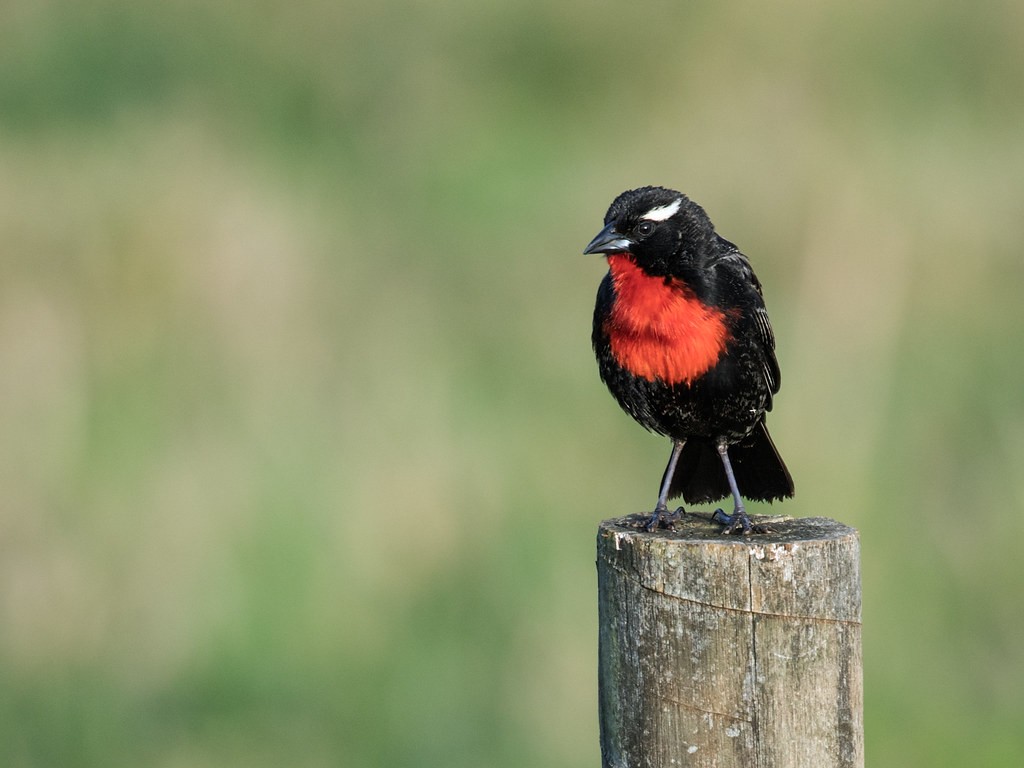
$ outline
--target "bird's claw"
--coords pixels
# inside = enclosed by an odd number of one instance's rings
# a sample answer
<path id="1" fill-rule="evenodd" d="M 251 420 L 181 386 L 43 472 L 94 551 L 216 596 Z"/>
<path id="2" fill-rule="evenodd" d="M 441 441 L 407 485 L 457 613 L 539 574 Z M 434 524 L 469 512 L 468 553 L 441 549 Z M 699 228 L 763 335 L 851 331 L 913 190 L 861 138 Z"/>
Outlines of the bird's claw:
<path id="1" fill-rule="evenodd" d="M 745 535 L 770 533 L 771 529 L 766 526 L 758 524 L 752 524 L 749 518 L 743 509 L 738 509 L 731 515 L 726 515 L 721 508 L 715 510 L 712 520 L 725 526 L 722 533 L 726 535 L 741 534 Z"/>
<path id="2" fill-rule="evenodd" d="M 666 506 L 657 508 L 643 527 L 648 532 L 652 532 L 660 528 L 670 529 L 673 523 L 679 520 L 685 512 L 684 508 L 680 506 L 674 512 L 669 512 Z"/>

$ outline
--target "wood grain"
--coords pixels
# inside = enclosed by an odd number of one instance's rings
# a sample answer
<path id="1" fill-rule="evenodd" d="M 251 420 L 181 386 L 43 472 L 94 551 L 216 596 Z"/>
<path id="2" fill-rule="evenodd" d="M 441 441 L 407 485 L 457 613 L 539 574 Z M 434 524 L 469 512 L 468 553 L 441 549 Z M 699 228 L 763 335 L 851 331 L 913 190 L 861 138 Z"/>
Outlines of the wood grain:
<path id="1" fill-rule="evenodd" d="M 672 529 L 648 533 L 641 529 L 644 515 L 603 521 L 598 534 L 599 632 L 599 690 L 603 765 L 609 768 L 666 768 L 670 766 L 716 766 L 720 768 L 842 768 L 863 766 L 862 677 L 858 535 L 854 529 L 825 518 L 792 519 L 758 518 L 772 527 L 772 533 L 742 537 L 721 535 L 720 527 L 698 516 L 685 516 Z"/>

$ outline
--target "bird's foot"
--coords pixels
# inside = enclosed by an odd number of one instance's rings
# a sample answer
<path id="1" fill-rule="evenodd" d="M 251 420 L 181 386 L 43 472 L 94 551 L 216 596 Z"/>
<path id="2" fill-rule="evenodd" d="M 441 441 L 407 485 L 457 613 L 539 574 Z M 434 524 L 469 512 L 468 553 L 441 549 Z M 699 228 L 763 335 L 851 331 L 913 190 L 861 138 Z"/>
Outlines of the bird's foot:
<path id="1" fill-rule="evenodd" d="M 684 508 L 680 506 L 674 512 L 669 512 L 667 506 L 658 506 L 643 528 L 650 533 L 660 528 L 670 529 L 674 523 L 680 519 L 685 512 Z"/>
<path id="2" fill-rule="evenodd" d="M 727 515 L 719 507 L 712 516 L 712 520 L 725 526 L 722 532 L 727 535 L 734 534 L 763 534 L 770 533 L 771 529 L 766 526 L 752 523 L 743 508 L 737 508 L 732 515 Z"/>

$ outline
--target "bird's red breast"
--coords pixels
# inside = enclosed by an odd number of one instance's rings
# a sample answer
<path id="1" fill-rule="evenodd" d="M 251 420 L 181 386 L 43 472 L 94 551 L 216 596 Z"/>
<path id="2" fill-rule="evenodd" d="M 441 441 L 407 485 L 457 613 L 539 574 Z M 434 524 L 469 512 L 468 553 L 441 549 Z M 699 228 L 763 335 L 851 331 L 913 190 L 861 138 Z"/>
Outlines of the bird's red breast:
<path id="1" fill-rule="evenodd" d="M 689 384 L 712 368 L 723 354 L 730 335 L 724 311 L 700 302 L 690 287 L 681 280 L 647 275 L 626 253 L 609 255 L 608 260 L 615 290 L 615 300 L 611 311 L 604 323 L 604 330 L 609 339 L 611 351 L 618 364 L 634 375 L 650 381 L 659 381 L 671 385 L 683 383 Z"/>

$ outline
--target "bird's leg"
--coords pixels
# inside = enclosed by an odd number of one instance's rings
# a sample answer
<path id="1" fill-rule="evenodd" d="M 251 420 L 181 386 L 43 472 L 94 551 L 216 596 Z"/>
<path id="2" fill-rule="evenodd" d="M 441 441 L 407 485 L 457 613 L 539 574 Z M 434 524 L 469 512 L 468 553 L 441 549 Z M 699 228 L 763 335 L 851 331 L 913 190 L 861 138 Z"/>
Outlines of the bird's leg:
<path id="1" fill-rule="evenodd" d="M 684 441 L 673 441 L 673 447 L 663 479 L 657 504 L 654 513 L 645 525 L 646 531 L 653 531 L 663 524 L 668 524 L 677 518 L 682 506 L 674 513 L 668 513 L 667 501 L 672 479 L 674 475 L 676 466 L 683 447 Z"/>
<path id="2" fill-rule="evenodd" d="M 753 527 L 745 510 L 728 454 L 728 446 L 724 440 L 720 440 L 717 445 L 717 450 L 723 463 L 728 483 L 734 498 L 735 506 L 733 514 L 729 516 L 724 514 L 723 510 L 717 508 L 711 519 L 724 525 L 724 534 L 741 533 L 745 534 L 769 532 L 767 528 L 759 525 Z"/>

